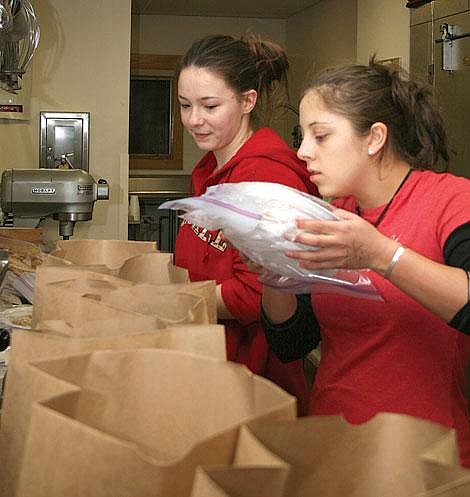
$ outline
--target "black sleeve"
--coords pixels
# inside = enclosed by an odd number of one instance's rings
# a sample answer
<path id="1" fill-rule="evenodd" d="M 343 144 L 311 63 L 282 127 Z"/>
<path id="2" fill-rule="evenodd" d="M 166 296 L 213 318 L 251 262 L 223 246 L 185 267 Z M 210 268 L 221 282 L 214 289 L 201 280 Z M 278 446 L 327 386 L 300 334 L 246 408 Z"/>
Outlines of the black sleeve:
<path id="1" fill-rule="evenodd" d="M 284 363 L 303 358 L 312 350 L 317 346 L 320 341 L 320 328 L 312 307 L 310 294 L 297 295 L 297 309 L 296 313 L 283 323 L 278 324 L 274 324 L 270 322 L 263 308 L 261 308 L 261 320 L 268 343 L 270 347 L 279 359 Z"/>
<path id="2" fill-rule="evenodd" d="M 444 248 L 444 258 L 447 265 L 455 267 L 461 268 L 467 271 L 467 276 L 470 269 L 470 222 L 462 225 L 452 232 L 446 241 Z M 467 302 L 457 313 L 448 324 L 452 327 L 466 334 L 470 335 L 470 279 L 469 282 L 469 298 Z"/>

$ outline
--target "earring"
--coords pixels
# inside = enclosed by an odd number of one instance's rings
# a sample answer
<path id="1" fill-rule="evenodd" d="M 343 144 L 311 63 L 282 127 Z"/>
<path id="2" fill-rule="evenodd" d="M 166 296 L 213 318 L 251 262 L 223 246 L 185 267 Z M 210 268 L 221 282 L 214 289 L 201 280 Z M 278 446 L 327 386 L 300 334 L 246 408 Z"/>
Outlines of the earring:
<path id="1" fill-rule="evenodd" d="M 375 153 L 374 152 L 372 149 L 368 149 L 368 155 L 371 156 Z"/>

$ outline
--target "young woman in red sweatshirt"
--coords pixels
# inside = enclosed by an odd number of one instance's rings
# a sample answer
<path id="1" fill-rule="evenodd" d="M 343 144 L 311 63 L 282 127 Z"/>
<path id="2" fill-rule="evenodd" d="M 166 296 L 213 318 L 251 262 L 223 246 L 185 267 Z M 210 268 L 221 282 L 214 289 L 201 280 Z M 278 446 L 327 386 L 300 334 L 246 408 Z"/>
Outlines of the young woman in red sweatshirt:
<path id="1" fill-rule="evenodd" d="M 255 130 L 252 117 L 261 106 L 268 117 L 271 110 L 283 105 L 274 95 L 285 95 L 288 65 L 285 53 L 277 44 L 263 41 L 253 36 L 238 39 L 223 35 L 212 35 L 195 42 L 182 59 L 178 75 L 178 92 L 182 123 L 200 149 L 206 153 L 195 167 L 192 174 L 192 194 L 201 196 L 209 186 L 227 182 L 262 181 L 280 183 L 313 194 L 318 192 L 309 180 L 305 165 L 273 129 L 265 127 Z M 302 360 L 283 365 L 269 349 L 260 322 L 260 306 L 262 286 L 258 281 L 258 275 L 252 273 L 241 260 L 238 251 L 224 241 L 222 233 L 186 223 L 181 226 L 176 240 L 175 261 L 177 265 L 188 269 L 192 281 L 212 279 L 217 281 L 218 316 L 226 331 L 228 359 L 244 364 L 253 372 L 267 377 L 298 398 L 299 415 L 307 413 L 308 395 Z"/>

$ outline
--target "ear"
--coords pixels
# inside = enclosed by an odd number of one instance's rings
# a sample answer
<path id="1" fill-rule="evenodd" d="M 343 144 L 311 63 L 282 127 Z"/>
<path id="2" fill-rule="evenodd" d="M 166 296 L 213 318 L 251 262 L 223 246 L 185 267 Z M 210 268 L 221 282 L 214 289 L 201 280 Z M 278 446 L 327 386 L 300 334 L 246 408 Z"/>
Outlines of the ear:
<path id="1" fill-rule="evenodd" d="M 242 94 L 242 99 L 243 109 L 244 113 L 248 114 L 252 111 L 256 104 L 257 100 L 257 91 L 253 89 L 247 91 Z"/>
<path id="2" fill-rule="evenodd" d="M 368 155 L 372 156 L 383 150 L 385 146 L 388 136 L 388 128 L 384 123 L 380 122 L 376 122 L 370 127 L 369 135 L 367 141 L 368 151 Z"/>

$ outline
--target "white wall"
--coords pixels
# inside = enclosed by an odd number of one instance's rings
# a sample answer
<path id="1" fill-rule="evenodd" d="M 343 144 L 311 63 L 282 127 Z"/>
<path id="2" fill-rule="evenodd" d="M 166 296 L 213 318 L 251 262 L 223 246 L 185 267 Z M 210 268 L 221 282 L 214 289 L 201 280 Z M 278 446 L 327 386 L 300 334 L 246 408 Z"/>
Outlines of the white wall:
<path id="1" fill-rule="evenodd" d="M 132 52 L 145 53 L 154 53 L 176 55 L 183 54 L 195 39 L 211 34 L 227 34 L 237 36 L 249 31 L 253 32 L 277 41 L 283 45 L 285 44 L 285 21 L 276 19 L 231 18 L 217 17 L 187 16 L 171 16 L 144 15 L 140 16 L 132 16 Z"/>
<path id="2" fill-rule="evenodd" d="M 127 238 L 128 113 L 130 33 L 130 0 L 81 0 L 78 5 L 77 0 L 32 0 L 41 30 L 41 37 L 39 47 L 33 58 L 31 98 L 31 120 L 24 122 L 1 120 L 0 127 L 1 170 L 12 167 L 25 168 L 39 167 L 39 111 L 61 111 L 90 112 L 90 152 L 89 171 L 97 179 L 102 177 L 108 180 L 110 187 L 110 200 L 96 202 L 92 222 L 77 223 L 74 236 L 78 238 L 99 238 L 104 239 Z M 57 223 L 50 221 L 45 224 L 47 238 L 57 236 Z"/>
<path id="3" fill-rule="evenodd" d="M 251 31 L 285 46 L 285 21 L 276 19 L 261 19 L 241 18 L 166 16 L 145 15 L 141 16 L 132 16 L 132 53 L 147 53 L 177 55 L 183 55 L 194 40 L 209 34 L 226 34 L 238 36 Z M 190 136 L 184 131 L 183 140 L 183 171 L 158 171 L 158 174 L 175 173 L 189 174 L 202 155 Z M 137 176 L 141 174 L 149 174 L 149 171 L 132 170 L 132 174 Z"/>
<path id="4" fill-rule="evenodd" d="M 406 8 L 406 1 L 378 0 L 357 0 L 357 61 L 361 63 L 367 63 L 370 56 L 375 52 L 378 59 L 386 59 L 399 57 L 403 68 L 408 71 L 409 67 L 410 37 L 410 9 Z"/>
<path id="5" fill-rule="evenodd" d="M 293 106 L 298 107 L 298 100 L 300 92 L 309 74 L 327 66 L 356 61 L 356 0 L 325 0 L 289 18 L 286 26 L 287 50 L 291 66 L 290 77 L 290 92 Z M 297 123 L 297 119 L 293 114 L 290 119 L 291 128 Z"/>

